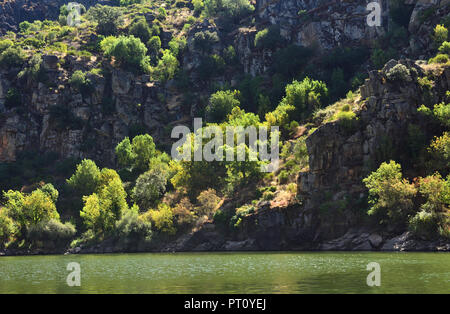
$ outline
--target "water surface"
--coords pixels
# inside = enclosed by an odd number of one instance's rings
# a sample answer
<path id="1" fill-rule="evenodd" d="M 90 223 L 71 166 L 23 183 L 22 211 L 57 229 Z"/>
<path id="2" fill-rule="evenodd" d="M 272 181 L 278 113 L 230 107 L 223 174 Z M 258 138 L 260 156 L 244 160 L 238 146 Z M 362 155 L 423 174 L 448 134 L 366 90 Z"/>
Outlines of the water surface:
<path id="1" fill-rule="evenodd" d="M 450 293 L 450 253 L 347 253 L 324 252 L 314 253 L 265 253 L 218 253 L 132 254 L 47 256 L 0 257 L 0 293 L 400 293 Z M 381 287 L 369 287 L 366 283 L 366 278 L 370 272 L 365 269 L 369 262 L 378 262 L 381 267 Z M 69 272 L 66 265 L 71 262 L 78 262 L 81 268 L 81 287 L 69 287 L 66 282 Z"/>

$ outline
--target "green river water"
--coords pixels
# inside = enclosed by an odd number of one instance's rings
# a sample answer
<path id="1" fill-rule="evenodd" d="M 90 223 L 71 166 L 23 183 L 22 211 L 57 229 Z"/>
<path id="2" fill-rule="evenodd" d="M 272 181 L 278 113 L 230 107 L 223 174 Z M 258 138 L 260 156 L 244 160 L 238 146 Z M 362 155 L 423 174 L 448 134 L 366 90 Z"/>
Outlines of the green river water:
<path id="1" fill-rule="evenodd" d="M 190 293 L 328 293 L 450 293 L 450 253 L 389 253 L 311 252 L 277 253 L 259 252 L 257 253 L 210 253 L 138 254 L 45 256 L 0 257 L 0 293 Z M 369 262 L 377 262 L 381 268 L 381 285 L 377 287 L 369 287 L 365 281 L 370 272 L 365 268 Z M 69 273 L 66 266 L 72 262 L 79 263 L 81 283 L 80 287 L 69 287 L 65 281 Z"/>

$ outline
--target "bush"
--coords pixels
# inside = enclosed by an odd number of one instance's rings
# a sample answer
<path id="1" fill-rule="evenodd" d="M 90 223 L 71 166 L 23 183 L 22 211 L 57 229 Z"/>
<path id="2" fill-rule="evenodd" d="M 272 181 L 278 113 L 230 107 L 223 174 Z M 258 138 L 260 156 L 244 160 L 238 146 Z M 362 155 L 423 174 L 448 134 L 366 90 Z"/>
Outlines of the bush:
<path id="1" fill-rule="evenodd" d="M 0 66 L 7 67 L 21 67 L 25 61 L 26 60 L 26 56 L 22 49 L 17 47 L 9 47 L 0 54 Z"/>
<path id="2" fill-rule="evenodd" d="M 342 126 L 347 130 L 352 130 L 357 118 L 356 114 L 352 111 L 340 111 L 336 116 L 337 119 Z"/>
<path id="3" fill-rule="evenodd" d="M 289 175 L 288 171 L 284 170 L 283 170 L 279 173 L 278 177 L 280 185 L 281 184 L 285 184 L 287 183 L 289 179 Z"/>
<path id="4" fill-rule="evenodd" d="M 147 43 L 150 39 L 152 34 L 151 30 L 145 18 L 142 18 L 132 24 L 129 29 L 129 34 L 135 37 L 140 39 L 143 43 Z"/>
<path id="5" fill-rule="evenodd" d="M 53 219 L 47 221 L 42 221 L 35 225 L 30 226 L 27 231 L 27 239 L 34 247 L 53 248 L 61 248 L 66 247 L 74 236 L 76 232 L 74 225 L 70 223 L 66 223 L 64 224 L 57 220 Z"/>
<path id="6" fill-rule="evenodd" d="M 238 91 L 219 91 L 211 95 L 208 106 L 206 108 L 206 119 L 208 122 L 217 123 L 224 121 L 231 112 L 233 108 L 238 107 L 240 104 L 239 100 L 237 99 L 239 94 Z"/>
<path id="7" fill-rule="evenodd" d="M 217 16 L 224 18 L 229 19 L 235 22 L 242 18 L 246 15 L 254 11 L 254 7 L 251 5 L 249 0 L 204 0 L 206 15 L 210 17 Z"/>
<path id="8" fill-rule="evenodd" d="M 428 150 L 431 156 L 430 164 L 430 168 L 439 171 L 444 175 L 447 175 L 449 172 L 448 162 L 450 159 L 450 132 L 445 132 L 442 136 L 434 138 L 429 147 Z"/>
<path id="9" fill-rule="evenodd" d="M 313 56 L 313 51 L 311 48 L 294 45 L 290 45 L 287 47 L 279 50 L 275 53 L 274 57 L 274 61 L 272 67 L 272 71 L 275 73 L 280 73 L 289 80 L 293 78 L 298 76 L 299 72 L 307 65 L 309 60 Z"/>
<path id="10" fill-rule="evenodd" d="M 135 136 L 132 142 L 130 142 L 129 137 L 125 138 L 122 142 L 117 145 L 115 150 L 118 158 L 118 162 L 120 166 L 125 167 L 130 167 L 138 171 L 144 171 L 148 170 L 150 161 L 154 157 L 156 152 L 154 143 L 153 139 L 149 134 Z"/>
<path id="11" fill-rule="evenodd" d="M 428 61 L 428 63 L 433 64 L 433 63 L 444 64 L 448 62 L 449 62 L 449 56 L 446 54 L 437 54 L 434 58 L 430 58 Z"/>
<path id="12" fill-rule="evenodd" d="M 218 208 L 217 208 L 220 201 L 220 199 L 217 195 L 215 190 L 213 189 L 209 189 L 199 193 L 201 194 L 197 197 L 198 205 L 195 209 L 197 214 L 201 215 L 205 215 L 209 217 L 212 217 L 215 213 Z"/>
<path id="13" fill-rule="evenodd" d="M 110 37 L 105 38 L 100 44 L 105 56 L 110 57 L 114 57 L 116 62 L 118 62 L 121 66 L 126 67 L 130 67 L 133 69 L 144 69 L 143 64 L 145 60 L 147 49 L 140 39 L 133 36 L 121 36 L 115 39 Z"/>
<path id="14" fill-rule="evenodd" d="M 3 39 L 5 40 L 0 40 L 0 53 L 1 53 L 7 49 L 13 46 L 14 45 L 13 41 L 12 41 L 8 39 Z"/>
<path id="15" fill-rule="evenodd" d="M 86 15 L 87 19 L 93 21 L 97 23 L 97 30 L 100 34 L 105 35 L 114 35 L 117 31 L 119 26 L 123 24 L 122 12 L 120 8 L 104 5 L 97 4 L 89 9 Z"/>
<path id="16" fill-rule="evenodd" d="M 69 80 L 69 84 L 84 95 L 89 94 L 92 90 L 92 83 L 86 76 L 86 72 L 85 72 L 78 70 L 74 72 Z"/>
<path id="17" fill-rule="evenodd" d="M 438 24 L 435 28 L 434 31 L 433 38 L 435 42 L 437 45 L 441 45 L 442 43 L 448 39 L 448 31 L 446 27 L 442 25 Z"/>
<path id="18" fill-rule="evenodd" d="M 173 223 L 174 216 L 173 215 L 173 211 L 167 204 L 161 203 L 156 210 L 150 210 L 147 215 L 148 215 L 155 229 L 164 234 L 170 235 L 174 235 L 176 233 L 176 229 Z"/>
<path id="19" fill-rule="evenodd" d="M 99 185 L 100 181 L 100 170 L 97 166 L 94 161 L 88 159 L 84 159 L 77 167 L 75 174 L 72 175 L 70 179 L 66 180 L 69 187 L 81 195 L 89 195 L 96 191 Z"/>
<path id="20" fill-rule="evenodd" d="M 438 51 L 442 54 L 444 54 L 449 55 L 450 53 L 450 42 L 446 41 L 444 41 L 440 47 L 439 46 Z"/>
<path id="21" fill-rule="evenodd" d="M 378 169 L 370 174 L 367 178 L 363 179 L 363 182 L 369 190 L 369 203 L 371 207 L 367 214 L 376 216 L 380 224 L 384 224 L 398 226 L 406 223 L 408 216 L 412 213 L 413 205 L 413 199 L 416 194 L 416 188 L 405 179 L 402 179 L 401 166 L 393 161 L 388 162 L 390 163 L 383 162 Z"/>
<path id="22" fill-rule="evenodd" d="M 197 70 L 201 79 L 205 81 L 209 80 L 212 77 L 222 75 L 225 69 L 225 61 L 220 56 L 213 54 L 215 55 L 208 56 L 202 59 L 201 63 L 199 66 Z"/>
<path id="23" fill-rule="evenodd" d="M 118 221 L 116 223 L 115 230 L 114 232 L 117 238 L 123 241 L 130 242 L 128 243 L 132 244 L 139 241 L 150 241 L 152 236 L 152 227 L 151 222 L 145 220 L 139 217 L 137 210 L 130 210 Z"/>
<path id="24" fill-rule="evenodd" d="M 16 231 L 16 228 L 13 221 L 10 217 L 8 217 L 4 211 L 0 209 L 0 249 L 5 248 L 9 241 L 11 241 Z"/>
<path id="25" fill-rule="evenodd" d="M 179 63 L 176 57 L 172 54 L 170 50 L 164 50 L 162 58 L 159 61 L 156 67 L 153 71 L 153 76 L 160 81 L 165 83 L 166 82 L 174 78 L 179 65 Z"/>
<path id="26" fill-rule="evenodd" d="M 216 32 L 204 31 L 206 32 L 199 32 L 195 33 L 194 38 L 194 46 L 195 48 L 200 50 L 204 53 L 210 52 L 212 48 L 212 47 L 215 43 L 219 42 L 219 38 Z"/>
<path id="27" fill-rule="evenodd" d="M 412 80 L 411 77 L 409 69 L 404 65 L 402 64 L 397 64 L 386 73 L 387 78 L 392 81 L 403 81 L 408 82 Z"/>
<path id="28" fill-rule="evenodd" d="M 161 169 L 151 169 L 150 171 L 146 172 L 140 176 L 137 180 L 134 188 L 132 193 L 134 201 L 138 204 L 140 208 L 148 209 L 165 193 L 168 177 L 168 172 Z"/>
<path id="29" fill-rule="evenodd" d="M 147 46 L 149 50 L 149 54 L 153 57 L 152 58 L 156 59 L 161 48 L 161 40 L 159 36 L 154 36 L 150 38 L 151 39 L 147 42 Z"/>
<path id="30" fill-rule="evenodd" d="M 290 115 L 291 120 L 301 121 L 309 116 L 313 110 L 320 108 L 328 95 L 328 89 L 324 82 L 313 80 L 307 77 L 301 82 L 295 80 L 286 86 L 286 96 L 283 98 L 282 103 L 295 107 L 295 110 Z"/>
<path id="31" fill-rule="evenodd" d="M 270 27 L 260 31 L 256 34 L 254 43 L 256 48 L 269 49 L 274 49 L 276 48 L 282 43 L 283 39 L 280 34 L 280 30 L 279 26 L 274 25 L 270 26 Z"/>

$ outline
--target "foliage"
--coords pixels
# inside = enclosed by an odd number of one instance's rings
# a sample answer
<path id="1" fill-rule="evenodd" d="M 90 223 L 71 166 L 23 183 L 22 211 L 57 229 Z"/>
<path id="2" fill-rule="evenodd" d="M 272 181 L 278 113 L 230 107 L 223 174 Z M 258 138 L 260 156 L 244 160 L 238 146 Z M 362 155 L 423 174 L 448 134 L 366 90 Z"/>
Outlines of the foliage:
<path id="1" fill-rule="evenodd" d="M 444 54 L 449 55 L 450 53 L 450 42 L 446 41 L 444 41 L 438 49 L 438 51 L 442 54 Z M 0 49 L 1 51 L 1 47 Z"/>
<path id="2" fill-rule="evenodd" d="M 219 91 L 211 95 L 208 106 L 206 108 L 206 120 L 209 122 L 216 122 L 218 123 L 224 121 L 231 112 L 233 108 L 234 108 L 240 105 L 240 103 L 238 99 L 239 95 L 239 91 L 233 91 L 227 90 L 229 91 Z"/>
<path id="3" fill-rule="evenodd" d="M 128 167 L 141 172 L 148 170 L 150 160 L 154 157 L 156 152 L 154 143 L 153 139 L 150 135 L 146 134 L 144 135 L 139 135 L 133 138 L 132 142 L 129 141 L 131 140 L 127 137 L 121 142 L 117 145 L 115 150 L 118 160 L 119 165 L 123 167 Z"/>
<path id="4" fill-rule="evenodd" d="M 20 47 L 16 47 L 12 46 L 3 51 L 0 55 L 0 66 L 7 67 L 17 67 L 22 66 L 26 59 L 26 56 L 24 52 Z"/>
<path id="5" fill-rule="evenodd" d="M 141 18 L 139 19 L 130 25 L 129 30 L 129 35 L 131 35 L 135 37 L 140 39 L 143 43 L 147 43 L 150 39 L 152 34 L 152 32 L 145 18 Z"/>
<path id="6" fill-rule="evenodd" d="M 289 113 L 291 120 L 301 121 L 306 118 L 316 109 L 320 108 L 328 95 L 328 89 L 324 82 L 313 80 L 307 77 L 301 82 L 295 80 L 286 86 L 286 96 L 283 98 L 282 103 L 292 106 L 296 109 Z"/>
<path id="7" fill-rule="evenodd" d="M 115 231 L 116 237 L 123 241 L 126 240 L 130 241 L 131 243 L 143 240 L 148 241 L 152 238 L 152 227 L 151 222 L 145 220 L 139 217 L 137 210 L 130 210 L 126 212 L 120 220 L 116 222 Z"/>
<path id="8" fill-rule="evenodd" d="M 13 220 L 5 213 L 5 211 L 0 208 L 0 248 L 5 248 L 7 244 L 11 241 L 14 236 L 16 232 L 16 227 Z"/>
<path id="9" fill-rule="evenodd" d="M 87 94 L 92 91 L 93 86 L 91 80 L 87 78 L 86 74 L 88 73 L 78 70 L 74 72 L 69 80 L 69 84 L 74 88 L 79 91 L 83 94 Z"/>
<path id="10" fill-rule="evenodd" d="M 199 32 L 195 33 L 194 38 L 194 44 L 195 48 L 200 50 L 204 53 L 207 53 L 211 51 L 212 47 L 215 43 L 219 42 L 219 38 L 216 32 L 205 31 L 203 32 Z"/>
<path id="11" fill-rule="evenodd" d="M 112 231 L 114 228 L 116 221 L 120 220 L 125 213 L 129 210 L 126 200 L 127 195 L 124 189 L 120 178 L 115 178 L 100 190 L 99 193 L 94 193 L 89 196 L 83 196 L 84 206 L 80 214 L 80 216 L 84 221 L 87 228 L 93 230 L 95 234 L 103 234 Z"/>
<path id="12" fill-rule="evenodd" d="M 435 42 L 438 46 L 448 39 L 448 29 L 444 26 L 440 24 L 439 24 L 437 25 L 436 26 L 434 30 L 433 37 L 433 38 Z"/>
<path id="13" fill-rule="evenodd" d="M 200 193 L 198 197 L 197 196 L 198 205 L 195 209 L 196 213 L 200 215 L 205 215 L 209 217 L 212 217 L 217 209 L 220 199 L 217 195 L 217 192 L 213 189 L 209 189 Z"/>
<path id="14" fill-rule="evenodd" d="M 74 225 L 68 222 L 64 224 L 59 221 L 60 220 L 52 219 L 47 221 L 40 221 L 38 224 L 29 226 L 27 230 L 27 240 L 35 247 L 39 247 L 50 248 L 54 247 L 58 248 L 67 246 L 75 234 L 76 230 Z"/>
<path id="15" fill-rule="evenodd" d="M 153 226 L 160 232 L 164 234 L 170 235 L 174 235 L 176 232 L 173 222 L 173 211 L 167 204 L 161 203 L 156 210 L 150 210 L 148 213 Z"/>
<path id="16" fill-rule="evenodd" d="M 123 23 L 122 11 L 120 8 L 104 5 L 97 4 L 89 9 L 86 15 L 87 19 L 93 21 L 97 23 L 97 30 L 99 34 L 106 35 L 113 35 L 117 33 L 118 29 Z"/>
<path id="17" fill-rule="evenodd" d="M 151 206 L 165 193 L 168 177 L 168 173 L 167 169 L 162 169 L 161 167 L 157 167 L 150 170 L 141 175 L 137 180 L 134 188 L 132 193 L 134 201 L 138 204 L 140 208 L 148 209 Z"/>
<path id="18" fill-rule="evenodd" d="M 97 166 L 94 161 L 88 159 L 84 159 L 77 167 L 76 171 L 67 181 L 68 186 L 73 190 L 79 194 L 84 196 L 89 195 L 96 191 L 99 185 L 101 176 L 99 175 L 101 174 L 100 170 Z"/>
<path id="19" fill-rule="evenodd" d="M 238 21 L 246 15 L 254 11 L 254 7 L 251 5 L 249 0 L 203 0 L 205 8 L 204 11 L 208 17 L 218 16 L 234 22 Z"/>
<path id="20" fill-rule="evenodd" d="M 434 57 L 429 59 L 428 62 L 428 63 L 433 64 L 433 63 L 444 64 L 448 62 L 449 62 L 449 56 L 446 54 L 438 54 Z"/>
<path id="21" fill-rule="evenodd" d="M 164 50 L 162 56 L 157 65 L 153 70 L 153 76 L 162 82 L 166 82 L 174 78 L 175 75 L 179 65 L 179 63 L 177 59 L 172 53 L 170 50 Z"/>
<path id="22" fill-rule="evenodd" d="M 280 30 L 279 26 L 273 25 L 260 31 L 256 34 L 254 43 L 256 48 L 270 49 L 274 49 L 278 47 L 282 42 L 282 38 L 280 34 Z"/>
<path id="23" fill-rule="evenodd" d="M 401 81 L 408 82 L 412 80 L 411 77 L 409 69 L 404 65 L 402 64 L 397 64 L 386 73 L 387 78 L 392 81 Z"/>
<path id="24" fill-rule="evenodd" d="M 122 67 L 128 68 L 146 70 L 146 64 L 148 61 L 146 57 L 147 52 L 147 48 L 140 39 L 135 37 L 132 35 L 130 36 L 120 36 L 114 39 L 110 37 L 105 38 L 100 44 L 105 56 L 110 57 L 114 57 L 115 61 L 119 63 Z"/>
<path id="25" fill-rule="evenodd" d="M 412 213 L 413 207 L 413 198 L 416 194 L 416 188 L 405 179 L 402 179 L 401 166 L 393 161 L 388 162 L 390 163 L 383 162 L 378 169 L 367 177 L 363 181 L 369 191 L 369 203 L 371 207 L 367 214 L 376 216 L 380 224 L 396 225 L 400 225 L 405 223 L 408 217 Z"/>

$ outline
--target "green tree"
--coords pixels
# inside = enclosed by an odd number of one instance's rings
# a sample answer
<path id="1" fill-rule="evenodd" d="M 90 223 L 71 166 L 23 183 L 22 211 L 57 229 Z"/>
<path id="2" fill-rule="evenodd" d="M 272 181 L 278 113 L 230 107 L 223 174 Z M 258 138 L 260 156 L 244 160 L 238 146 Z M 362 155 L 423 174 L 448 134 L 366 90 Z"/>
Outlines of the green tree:
<path id="1" fill-rule="evenodd" d="M 97 30 L 100 34 L 105 35 L 113 35 L 117 33 L 118 29 L 123 23 L 123 14 L 120 8 L 104 5 L 97 4 L 89 9 L 86 15 L 87 19 L 93 21 L 97 23 Z"/>
<path id="2" fill-rule="evenodd" d="M 95 192 L 99 186 L 100 178 L 100 170 L 97 166 L 93 160 L 84 159 L 77 167 L 76 172 L 66 181 L 70 188 L 81 195 L 89 195 Z"/>
<path id="3" fill-rule="evenodd" d="M 137 179 L 136 184 L 132 192 L 133 200 L 138 204 L 140 208 L 148 209 L 165 193 L 168 177 L 168 168 L 164 169 L 160 167 L 156 167 L 148 171 L 143 174 Z"/>
<path id="4" fill-rule="evenodd" d="M 402 179 L 401 166 L 393 161 L 388 162 L 390 163 L 383 162 L 378 169 L 370 174 L 367 178 L 363 179 L 363 182 L 369 190 L 369 202 L 371 207 L 367 214 L 376 216 L 381 224 L 397 226 L 405 224 L 408 218 L 413 212 L 413 199 L 417 192 L 416 188 L 405 179 Z"/>
<path id="5" fill-rule="evenodd" d="M 164 50 L 163 52 L 163 56 L 162 56 L 153 72 L 155 78 L 162 82 L 166 82 L 174 78 L 175 75 L 179 65 L 179 63 L 177 59 L 172 53 L 170 50 Z"/>
<path id="6" fill-rule="evenodd" d="M 445 41 L 448 39 L 448 32 L 447 28 L 443 25 L 437 24 L 434 30 L 433 38 L 438 47 L 439 46 Z"/>
<path id="7" fill-rule="evenodd" d="M 325 83 L 307 77 L 301 82 L 295 80 L 286 86 L 286 95 L 282 101 L 282 103 L 295 107 L 295 110 L 290 113 L 291 120 L 301 121 L 309 116 L 313 110 L 320 108 L 328 96 L 328 90 Z"/>
<path id="8" fill-rule="evenodd" d="M 129 29 L 129 34 L 135 37 L 140 39 L 143 43 L 147 43 L 149 41 L 152 34 L 151 30 L 145 18 L 140 18 L 131 25 Z"/>
<path id="9" fill-rule="evenodd" d="M 113 42 L 111 38 L 106 38 L 107 41 L 100 45 L 105 49 L 104 52 L 105 56 L 110 57 L 114 57 L 116 62 L 118 62 L 121 66 L 126 67 L 130 67 L 134 69 L 143 69 L 143 63 L 145 60 L 147 50 L 146 46 L 142 43 L 140 39 L 135 37 L 131 35 L 132 36 L 121 36 L 114 40 Z"/>
<path id="10" fill-rule="evenodd" d="M 238 99 L 239 95 L 239 91 L 233 91 L 227 90 L 229 91 L 219 91 L 211 95 L 208 106 L 206 108 L 206 119 L 208 122 L 217 123 L 224 121 L 231 112 L 233 108 L 237 107 L 241 104 Z"/>

